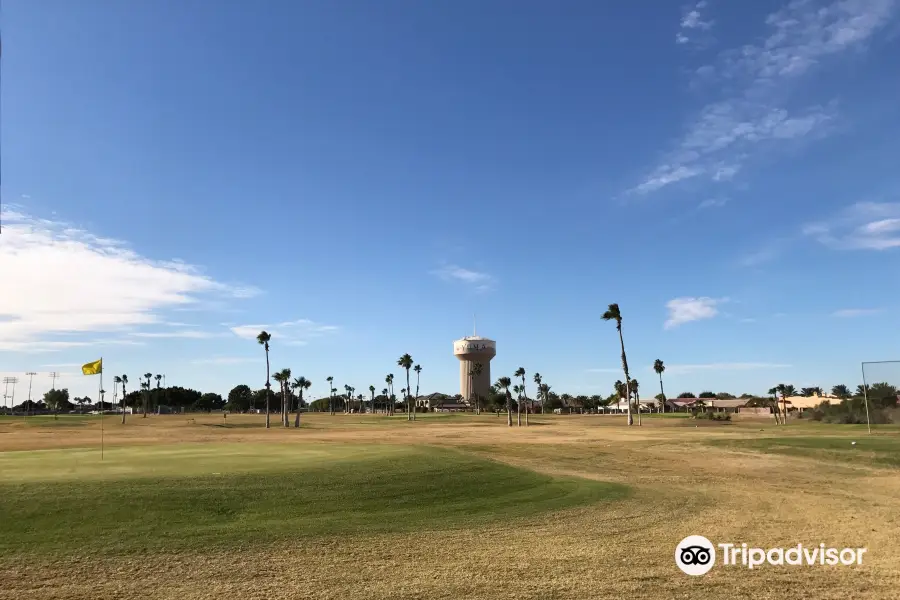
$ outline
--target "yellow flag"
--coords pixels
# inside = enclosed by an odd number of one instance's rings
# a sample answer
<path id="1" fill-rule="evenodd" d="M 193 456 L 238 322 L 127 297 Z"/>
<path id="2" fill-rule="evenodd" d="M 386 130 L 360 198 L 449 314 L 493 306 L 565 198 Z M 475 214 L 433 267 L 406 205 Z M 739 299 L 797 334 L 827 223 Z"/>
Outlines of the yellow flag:
<path id="1" fill-rule="evenodd" d="M 102 373 L 102 359 L 82 365 L 82 371 L 84 375 L 94 375 Z"/>

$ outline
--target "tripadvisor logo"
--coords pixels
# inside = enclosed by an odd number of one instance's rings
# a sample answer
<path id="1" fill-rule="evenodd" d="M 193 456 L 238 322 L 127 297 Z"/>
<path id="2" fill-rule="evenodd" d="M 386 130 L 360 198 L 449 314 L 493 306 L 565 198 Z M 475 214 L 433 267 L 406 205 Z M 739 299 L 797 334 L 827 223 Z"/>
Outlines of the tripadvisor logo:
<path id="1" fill-rule="evenodd" d="M 717 549 L 721 559 L 719 564 L 730 567 L 742 567 L 753 569 L 767 564 L 775 566 L 839 566 L 861 565 L 866 548 L 833 548 L 821 543 L 816 546 L 805 546 L 801 544 L 787 548 L 782 547 L 766 549 L 748 546 L 748 544 L 722 543 L 715 545 L 704 536 L 692 535 L 682 540 L 675 548 L 675 564 L 686 574 L 694 576 L 704 575 L 716 565 Z"/>

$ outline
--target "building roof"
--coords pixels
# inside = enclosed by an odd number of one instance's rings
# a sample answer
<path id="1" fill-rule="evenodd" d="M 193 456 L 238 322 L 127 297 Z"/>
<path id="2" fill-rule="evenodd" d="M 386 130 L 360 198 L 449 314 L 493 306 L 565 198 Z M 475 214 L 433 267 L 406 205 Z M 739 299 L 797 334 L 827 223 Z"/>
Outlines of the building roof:
<path id="1" fill-rule="evenodd" d="M 745 406 L 750 399 L 709 399 L 706 403 L 707 406 L 717 408 L 740 408 Z"/>

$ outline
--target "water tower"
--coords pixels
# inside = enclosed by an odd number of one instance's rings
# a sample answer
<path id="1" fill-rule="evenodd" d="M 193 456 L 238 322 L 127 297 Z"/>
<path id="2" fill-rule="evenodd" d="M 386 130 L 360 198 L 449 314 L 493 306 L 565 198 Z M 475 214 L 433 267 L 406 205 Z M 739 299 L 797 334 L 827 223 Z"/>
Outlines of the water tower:
<path id="1" fill-rule="evenodd" d="M 473 400 L 475 394 L 483 398 L 490 396 L 491 380 L 490 361 L 496 356 L 496 341 L 487 338 L 474 335 L 454 341 L 454 354 L 460 361 L 460 393 L 465 400 Z M 476 363 L 481 363 L 482 367 L 481 374 L 476 377 L 470 376 L 470 372 Z"/>

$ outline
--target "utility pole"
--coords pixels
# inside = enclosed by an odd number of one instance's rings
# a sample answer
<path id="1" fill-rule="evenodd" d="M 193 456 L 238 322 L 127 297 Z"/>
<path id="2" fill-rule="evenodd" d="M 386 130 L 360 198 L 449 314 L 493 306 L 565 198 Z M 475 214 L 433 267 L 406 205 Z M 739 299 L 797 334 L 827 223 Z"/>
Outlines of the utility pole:
<path id="1" fill-rule="evenodd" d="M 33 376 L 38 373 L 32 372 L 28 372 L 26 373 L 29 377 L 28 401 L 26 405 L 26 416 L 28 416 L 30 412 L 30 409 L 32 405 L 32 384 Z"/>
<path id="2" fill-rule="evenodd" d="M 55 383 L 56 379 L 60 377 L 60 374 L 57 372 L 50 372 L 49 375 L 51 377 L 52 381 L 52 385 L 51 390 L 55 390 Z"/>
<path id="3" fill-rule="evenodd" d="M 6 399 L 10 397 L 10 415 L 13 411 L 14 401 L 15 384 L 19 381 L 16 377 L 6 377 L 2 380 L 5 386 L 4 395 L 4 406 L 5 408 Z M 13 384 L 13 391 L 12 396 L 8 396 L 8 388 L 9 384 Z"/>

